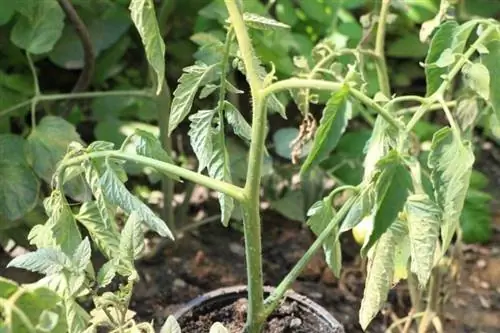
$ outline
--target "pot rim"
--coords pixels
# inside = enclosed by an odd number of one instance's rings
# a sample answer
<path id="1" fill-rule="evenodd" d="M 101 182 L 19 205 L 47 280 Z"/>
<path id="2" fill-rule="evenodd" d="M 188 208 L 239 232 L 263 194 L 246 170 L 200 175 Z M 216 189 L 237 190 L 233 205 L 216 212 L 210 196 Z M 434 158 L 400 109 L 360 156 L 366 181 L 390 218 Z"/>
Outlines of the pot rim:
<path id="1" fill-rule="evenodd" d="M 247 285 L 236 285 L 238 286 L 222 287 L 202 294 L 183 305 L 183 306 L 174 313 L 174 317 L 178 319 L 191 312 L 195 309 L 211 301 L 214 301 L 218 298 L 222 298 L 233 295 L 238 296 L 243 293 L 245 298 L 247 294 Z M 295 301 L 303 307 L 329 325 L 334 331 L 339 333 L 344 332 L 343 327 L 337 319 L 328 311 L 322 306 L 313 301 L 309 298 L 296 292 L 289 288 L 282 299 L 286 300 L 287 299 Z M 275 290 L 275 288 L 270 286 L 265 286 L 263 291 L 267 294 Z"/>

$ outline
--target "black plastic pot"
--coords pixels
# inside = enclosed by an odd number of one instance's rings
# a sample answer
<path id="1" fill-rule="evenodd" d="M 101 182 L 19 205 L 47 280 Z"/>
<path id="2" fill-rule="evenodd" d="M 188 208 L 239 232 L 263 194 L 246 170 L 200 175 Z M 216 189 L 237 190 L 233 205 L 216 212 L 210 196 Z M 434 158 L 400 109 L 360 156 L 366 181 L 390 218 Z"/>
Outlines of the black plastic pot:
<path id="1" fill-rule="evenodd" d="M 218 289 L 202 295 L 194 299 L 177 311 L 174 315 L 182 328 L 191 321 L 195 321 L 199 318 L 207 315 L 212 312 L 234 303 L 240 299 L 247 297 L 247 290 L 246 286 L 236 286 Z M 301 313 L 310 323 L 312 318 L 313 324 L 317 329 L 307 332 L 314 333 L 345 333 L 344 328 L 328 311 L 308 298 L 290 290 L 286 294 L 284 301 L 285 304 L 295 302 L 298 307 L 298 314 L 297 318 L 301 319 Z M 275 289 L 271 287 L 265 287 L 265 292 L 266 296 Z M 296 332 L 293 329 L 289 332 Z"/>

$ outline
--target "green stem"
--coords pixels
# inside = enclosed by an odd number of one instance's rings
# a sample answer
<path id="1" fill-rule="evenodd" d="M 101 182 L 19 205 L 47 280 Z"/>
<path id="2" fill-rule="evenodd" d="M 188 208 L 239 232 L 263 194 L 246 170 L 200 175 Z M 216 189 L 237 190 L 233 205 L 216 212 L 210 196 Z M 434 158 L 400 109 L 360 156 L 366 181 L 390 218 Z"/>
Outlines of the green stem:
<path id="1" fill-rule="evenodd" d="M 296 88 L 307 88 L 323 90 L 336 91 L 342 88 L 343 84 L 324 80 L 308 79 L 302 79 L 292 78 L 273 83 L 261 90 L 261 96 L 265 97 L 277 91 Z M 405 126 L 390 113 L 385 109 L 379 105 L 372 99 L 357 89 L 349 87 L 349 93 L 354 97 L 367 106 L 371 108 L 379 114 L 390 124 L 399 130 L 404 130 Z"/>
<path id="2" fill-rule="evenodd" d="M 417 111 L 422 107 L 420 106 L 414 106 L 416 107 L 412 107 L 401 109 L 395 113 L 398 115 L 411 114 L 416 112 Z M 429 106 L 426 111 L 431 111 L 442 110 L 442 106 L 441 103 L 434 103 Z M 445 103 L 449 108 L 453 108 L 457 106 L 457 101 L 448 101 Z"/>
<path id="3" fill-rule="evenodd" d="M 249 155 L 249 163 L 244 191 L 247 201 L 243 204 L 244 216 L 244 229 L 247 273 L 248 299 L 247 317 L 246 328 L 248 333 L 260 333 L 263 327 L 266 318 L 263 314 L 263 288 L 262 265 L 261 226 L 260 215 L 260 183 L 265 141 L 266 118 L 265 97 L 261 94 L 262 82 L 259 77 L 254 59 L 254 51 L 239 8 L 235 0 L 224 0 L 229 13 L 229 17 L 235 33 L 245 68 L 247 80 L 250 86 L 252 97 L 252 137 Z"/>
<path id="4" fill-rule="evenodd" d="M 450 109 L 449 109 L 444 100 L 439 100 L 439 101 L 441 105 L 454 134 L 456 138 L 460 140 L 461 136 L 461 132 L 459 127 L 455 120 L 454 119 Z"/>
<path id="5" fill-rule="evenodd" d="M 151 158 L 139 155 L 132 154 L 128 154 L 118 150 L 111 150 L 107 151 L 102 151 L 92 152 L 79 156 L 67 159 L 62 162 L 58 173 L 62 176 L 64 169 L 72 165 L 79 164 L 86 160 L 96 158 L 102 158 L 111 157 L 133 162 L 154 168 L 166 174 L 172 174 L 214 190 L 228 195 L 240 202 L 246 202 L 247 198 L 242 188 L 222 181 L 211 178 L 201 174 L 176 165 L 167 163 Z"/>
<path id="6" fill-rule="evenodd" d="M 376 67 L 378 76 L 379 87 L 381 91 L 385 96 L 390 97 L 391 93 L 388 74 L 385 56 L 385 46 L 386 24 L 388 14 L 391 1 L 389 0 L 382 0 L 378 21 L 377 31 L 375 45 L 375 53 L 377 57 Z"/>
<path id="7" fill-rule="evenodd" d="M 325 229 L 321 233 L 284 279 L 283 279 L 270 296 L 266 299 L 264 312 L 265 316 L 269 316 L 275 309 L 286 292 L 301 273 L 315 254 L 321 247 L 326 240 L 330 236 L 334 229 L 340 225 L 340 223 L 349 211 L 357 199 L 357 196 L 352 196 L 342 207 Z"/>

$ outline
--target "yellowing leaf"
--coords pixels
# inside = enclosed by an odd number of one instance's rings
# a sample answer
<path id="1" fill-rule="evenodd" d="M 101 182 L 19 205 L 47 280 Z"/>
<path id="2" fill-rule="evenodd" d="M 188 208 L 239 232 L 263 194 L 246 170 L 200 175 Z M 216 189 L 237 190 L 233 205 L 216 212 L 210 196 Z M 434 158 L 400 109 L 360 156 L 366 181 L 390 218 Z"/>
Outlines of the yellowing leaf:
<path id="1" fill-rule="evenodd" d="M 158 25 L 155 13 L 154 4 L 152 0 L 132 0 L 129 7 L 131 13 L 131 17 L 141 37 L 142 42 L 145 48 L 146 56 L 150 64 L 156 73 L 157 79 L 157 95 L 161 92 L 165 76 L 165 62 L 164 58 L 165 52 L 165 46 Z"/>
<path id="2" fill-rule="evenodd" d="M 435 192 L 437 203 L 442 211 L 442 216 L 441 235 L 443 244 L 442 249 L 443 253 L 447 250 L 456 229 L 459 225 L 459 220 L 469 185 L 470 176 L 474 162 L 474 156 L 470 142 L 463 142 L 455 136 L 449 127 L 445 127 L 435 133 L 432 142 L 431 150 L 428 160 L 428 165 L 431 170 L 431 179 Z"/>

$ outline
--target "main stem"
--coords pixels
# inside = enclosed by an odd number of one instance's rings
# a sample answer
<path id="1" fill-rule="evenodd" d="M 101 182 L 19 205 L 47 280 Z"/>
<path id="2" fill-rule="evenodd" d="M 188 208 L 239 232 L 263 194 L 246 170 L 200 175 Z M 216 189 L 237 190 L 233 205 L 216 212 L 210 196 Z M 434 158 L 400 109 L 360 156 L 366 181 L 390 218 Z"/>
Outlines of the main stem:
<path id="1" fill-rule="evenodd" d="M 251 42 L 241 13 L 235 0 L 225 0 L 229 15 L 239 46 L 245 67 L 246 73 L 252 96 L 252 137 L 249 155 L 249 164 L 244 192 L 247 199 L 243 206 L 244 212 L 244 229 L 247 273 L 248 299 L 246 331 L 250 333 L 261 333 L 266 318 L 263 312 L 263 303 L 264 299 L 263 291 L 262 256 L 260 208 L 260 182 L 265 140 L 265 130 L 266 118 L 265 99 L 261 94 L 262 83 L 257 74 Z"/>
<path id="2" fill-rule="evenodd" d="M 377 58 L 377 62 L 376 66 L 379 85 L 379 87 L 385 96 L 390 97 L 391 93 L 387 68 L 385 56 L 385 45 L 386 25 L 387 17 L 389 12 L 389 8 L 391 0 L 382 0 L 381 7 L 378 20 L 377 31 L 375 45 L 375 53 Z"/>

